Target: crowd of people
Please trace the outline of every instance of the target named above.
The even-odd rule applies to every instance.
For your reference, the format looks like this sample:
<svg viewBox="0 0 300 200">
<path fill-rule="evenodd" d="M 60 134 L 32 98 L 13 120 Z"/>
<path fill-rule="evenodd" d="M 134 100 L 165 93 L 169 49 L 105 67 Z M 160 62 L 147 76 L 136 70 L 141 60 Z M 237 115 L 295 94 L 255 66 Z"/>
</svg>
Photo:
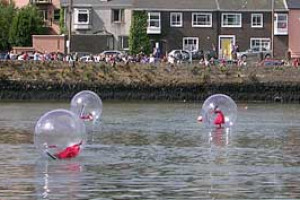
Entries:
<svg viewBox="0 0 300 200">
<path fill-rule="evenodd" d="M 151 63 L 149 64 L 158 63 L 166 63 L 177 64 L 193 62 L 194 64 L 197 63 L 203 66 L 225 66 L 229 64 L 231 65 L 234 64 L 240 66 L 246 66 L 247 62 L 242 60 L 234 59 L 229 61 L 224 59 L 218 59 L 215 52 L 207 52 L 199 51 L 195 59 L 193 54 L 187 56 L 179 55 L 163 55 L 154 51 L 149 55 L 142 52 L 135 55 L 131 55 L 123 52 L 115 51 L 109 51 L 109 53 L 105 53 L 93 54 L 87 53 L 83 54 L 79 53 L 65 54 L 58 52 L 45 52 L 43 53 L 35 51 L 28 51 L 17 54 L 12 52 L 8 52 L 0 58 L 0 60 L 38 61 L 48 61 L 83 62 L 96 62 L 114 63 L 121 62 L 126 64 L 129 63 Z M 300 62 L 299 59 L 292 62 L 293 66 L 299 66 Z M 274 60 L 269 60 L 265 65 L 273 65 Z M 279 63 L 281 65 L 283 63 Z"/>
</svg>

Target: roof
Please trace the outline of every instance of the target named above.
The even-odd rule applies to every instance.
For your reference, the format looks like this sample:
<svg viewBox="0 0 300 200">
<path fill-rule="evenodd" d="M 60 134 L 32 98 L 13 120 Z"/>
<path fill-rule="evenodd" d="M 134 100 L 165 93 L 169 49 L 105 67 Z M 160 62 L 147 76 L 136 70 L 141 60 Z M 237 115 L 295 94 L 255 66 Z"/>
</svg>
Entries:
<svg viewBox="0 0 300 200">
<path fill-rule="evenodd" d="M 139 10 L 205 10 L 212 11 L 214 10 L 229 11 L 272 11 L 272 0 L 133 0 L 133 4 L 134 9 Z M 274 0 L 274 9 L 278 11 L 279 10 L 288 10 L 284 0 Z M 299 2 L 300 0 L 293 0 Z"/>
<path fill-rule="evenodd" d="M 236 10 L 237 11 L 268 11 L 272 10 L 272 0 L 219 0 L 220 10 L 225 10 L 232 11 Z M 277 10 L 287 10 L 285 2 L 285 0 L 274 0 L 274 9 Z"/>
<path fill-rule="evenodd" d="M 207 10 L 211 11 L 212 10 L 218 10 L 217 0 L 133 0 L 135 9 L 139 10 L 203 10 L 203 11 Z"/>
<path fill-rule="evenodd" d="M 84 7 L 103 8 L 128 8 L 132 7 L 133 4 L 133 0 L 109 0 L 105 1 L 97 0 L 84 0 L 86 1 L 78 0 L 72 0 L 73 6 L 74 7 Z M 60 0 L 62 8 L 63 7 L 67 7 L 69 4 L 70 0 Z"/>
<path fill-rule="evenodd" d="M 194 10 L 201 11 L 214 11 L 218 10 L 223 11 L 272 11 L 272 0 L 109 0 L 105 1 L 101 0 L 73 0 L 73 7 L 82 7 L 105 8 L 132 8 L 136 10 L 156 10 L 160 11 L 167 10 L 190 11 Z M 274 0 L 274 9 L 277 11 L 287 11 L 287 6 L 286 1 L 287 1 L 289 6 L 293 8 L 300 8 L 300 0 L 278 0 Z M 61 0 L 61 6 L 64 7 L 68 6 L 70 0 Z"/>
<path fill-rule="evenodd" d="M 287 5 L 289 9 L 300 9 L 300 0 L 287 0 Z"/>
</svg>

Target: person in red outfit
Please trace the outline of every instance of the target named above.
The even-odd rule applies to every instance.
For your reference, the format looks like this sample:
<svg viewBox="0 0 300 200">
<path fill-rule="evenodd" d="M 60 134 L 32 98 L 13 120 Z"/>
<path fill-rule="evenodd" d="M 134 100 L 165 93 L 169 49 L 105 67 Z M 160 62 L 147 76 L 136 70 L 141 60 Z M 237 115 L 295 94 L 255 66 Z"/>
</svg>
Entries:
<svg viewBox="0 0 300 200">
<path fill-rule="evenodd" d="M 93 121 L 93 115 L 90 113 L 86 114 L 88 115 L 80 115 L 80 119 L 84 120 L 85 121 Z"/>
<path fill-rule="evenodd" d="M 72 146 L 68 147 L 62 151 L 54 155 L 56 157 L 60 159 L 74 158 L 75 157 L 79 154 L 80 150 L 80 147 L 82 143 L 82 140 L 81 142 Z"/>
<path fill-rule="evenodd" d="M 55 160 L 55 159 L 59 158 L 57 159 L 64 159 L 73 158 L 79 155 L 80 151 L 80 146 L 82 145 L 82 141 L 77 144 L 70 146 L 66 148 L 60 152 L 55 154 L 54 155 L 50 153 L 47 151 L 46 150 L 46 154 L 50 157 Z M 47 148 L 57 148 L 56 145 L 52 145 Z"/>
<path fill-rule="evenodd" d="M 218 126 L 218 128 L 220 128 L 223 126 L 221 125 L 225 123 L 225 118 L 223 113 L 218 107 L 217 105 L 214 109 L 214 111 L 213 111 L 216 115 L 215 119 L 214 120 L 214 124 Z"/>
</svg>

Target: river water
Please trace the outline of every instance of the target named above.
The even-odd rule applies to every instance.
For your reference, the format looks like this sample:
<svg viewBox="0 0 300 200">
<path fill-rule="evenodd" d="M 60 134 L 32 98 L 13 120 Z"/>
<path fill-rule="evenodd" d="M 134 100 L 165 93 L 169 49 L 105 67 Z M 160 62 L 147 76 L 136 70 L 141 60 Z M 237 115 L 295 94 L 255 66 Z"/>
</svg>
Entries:
<svg viewBox="0 0 300 200">
<path fill-rule="evenodd" d="M 300 104 L 238 104 L 238 123 L 232 130 L 228 131 L 221 129 L 209 130 L 195 121 L 202 103 L 122 102 L 104 102 L 102 121 L 99 127 L 89 135 L 89 141 L 79 157 L 72 160 L 58 161 L 41 159 L 33 146 L 33 129 L 38 118 L 45 112 L 58 108 L 69 108 L 68 102 L 1 102 L 0 107 L 0 199 L 61 199 L 136 200 L 157 199 L 161 200 L 172 199 L 184 200 L 189 199 L 300 199 Z"/>
</svg>

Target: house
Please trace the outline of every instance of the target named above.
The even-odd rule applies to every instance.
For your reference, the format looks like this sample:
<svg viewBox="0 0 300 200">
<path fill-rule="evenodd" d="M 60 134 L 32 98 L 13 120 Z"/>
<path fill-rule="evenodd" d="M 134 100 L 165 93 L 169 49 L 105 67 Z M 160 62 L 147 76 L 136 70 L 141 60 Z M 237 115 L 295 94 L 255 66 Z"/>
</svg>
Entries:
<svg viewBox="0 0 300 200">
<path fill-rule="evenodd" d="M 159 46 L 163 52 L 168 52 L 173 49 L 183 49 L 191 51 L 206 50 L 214 50 L 218 53 L 219 58 L 232 59 L 232 50 L 238 44 L 240 50 L 244 50 L 256 47 L 270 49 L 274 49 L 274 56 L 279 57 L 285 57 L 288 49 L 288 9 L 285 0 L 274 0 L 274 4 L 269 0 L 168 0 L 162 1 L 158 0 L 134 0 L 133 10 L 145 10 L 148 14 L 148 33 L 154 46 Z M 272 14 L 274 11 L 274 25 L 272 22 Z"/>
<path fill-rule="evenodd" d="M 162 53 L 166 53 L 174 49 L 181 49 L 193 51 L 202 50 L 210 50 L 218 45 L 218 22 L 218 3 L 214 0 L 166 0 L 162 1 L 156 0 L 136 0 L 134 3 L 134 10 L 142 11 L 147 11 L 148 17 L 148 27 L 147 32 L 151 39 L 152 45 L 160 48 Z"/>
<path fill-rule="evenodd" d="M 289 10 L 289 50 L 291 58 L 300 58 L 300 37 L 299 39 L 300 33 L 300 1 L 298 0 L 288 0 L 287 2 Z"/>
<path fill-rule="evenodd" d="M 240 52 L 251 48 L 255 48 L 273 50 L 274 57 L 281 58 L 286 57 L 288 49 L 289 33 L 289 28 L 288 24 L 289 14 L 288 8 L 286 0 L 176 0 L 91 0 L 87 0 L 83 2 L 79 0 L 61 0 L 61 5 L 64 9 L 65 15 L 65 22 L 71 30 L 71 51 L 86 51 L 95 53 L 109 49 L 128 50 L 128 39 L 132 17 L 132 12 L 137 11 L 146 11 L 148 18 L 148 25 L 147 32 L 150 38 L 153 47 L 159 47 L 162 53 L 166 53 L 174 49 L 182 49 L 192 51 L 214 51 L 218 54 L 219 58 L 232 59 L 232 53 L 238 45 Z"/>
<path fill-rule="evenodd" d="M 65 11 L 65 24 L 70 28 L 71 26 L 71 44 L 70 51 L 85 51 L 93 53 L 98 53 L 104 50 L 113 49 L 128 50 L 128 39 L 131 22 L 131 16 L 132 0 L 88 0 L 84 1 L 78 0 L 73 0 L 70 7 L 70 0 L 61 0 L 61 5 Z"/>
</svg>

